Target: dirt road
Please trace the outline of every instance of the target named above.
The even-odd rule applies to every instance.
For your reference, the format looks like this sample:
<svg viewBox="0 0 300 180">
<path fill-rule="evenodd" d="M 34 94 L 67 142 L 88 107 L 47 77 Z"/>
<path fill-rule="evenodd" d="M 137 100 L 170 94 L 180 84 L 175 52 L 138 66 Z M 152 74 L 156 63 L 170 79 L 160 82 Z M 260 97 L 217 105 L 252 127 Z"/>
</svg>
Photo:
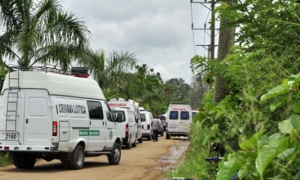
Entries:
<svg viewBox="0 0 300 180">
<path fill-rule="evenodd" d="M 144 140 L 142 144 L 137 144 L 137 147 L 129 149 L 123 148 L 120 164 L 115 166 L 109 165 L 106 156 L 92 157 L 86 158 L 84 168 L 80 170 L 68 170 L 64 169 L 60 161 L 56 160 L 49 162 L 42 160 L 38 160 L 34 168 L 29 170 L 19 169 L 15 168 L 14 165 L 0 168 L 0 179 L 11 180 L 24 180 L 28 179 L 33 180 L 53 180 L 51 179 L 60 180 L 91 180 L 95 179 L 104 180 L 159 180 L 163 179 L 163 174 L 167 172 L 186 148 L 188 144 L 188 140 L 178 139 L 174 139 L 166 140 L 165 137 L 159 137 L 159 141 L 155 142 Z"/>
</svg>

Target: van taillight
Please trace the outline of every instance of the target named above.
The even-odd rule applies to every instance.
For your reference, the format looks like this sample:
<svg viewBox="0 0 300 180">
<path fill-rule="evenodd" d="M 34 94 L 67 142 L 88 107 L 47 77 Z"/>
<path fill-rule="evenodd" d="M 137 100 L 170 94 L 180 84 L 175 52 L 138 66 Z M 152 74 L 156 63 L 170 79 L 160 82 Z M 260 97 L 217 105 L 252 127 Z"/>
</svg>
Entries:
<svg viewBox="0 0 300 180">
<path fill-rule="evenodd" d="M 129 133 L 129 126 L 130 125 L 126 124 L 125 131 L 125 132 L 126 137 Z"/>
<path fill-rule="evenodd" d="M 57 121 L 53 121 L 53 125 L 52 129 L 53 127 L 52 136 L 57 136 Z"/>
<path fill-rule="evenodd" d="M 149 131 L 150 129 L 150 125 L 148 123 L 147 128 Z"/>
</svg>

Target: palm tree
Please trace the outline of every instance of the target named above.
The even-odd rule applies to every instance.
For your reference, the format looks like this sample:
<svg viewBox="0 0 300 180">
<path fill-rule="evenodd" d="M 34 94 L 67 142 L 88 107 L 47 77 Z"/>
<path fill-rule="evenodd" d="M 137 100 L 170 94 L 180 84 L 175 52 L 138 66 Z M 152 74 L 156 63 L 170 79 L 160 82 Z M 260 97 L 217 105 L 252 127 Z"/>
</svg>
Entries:
<svg viewBox="0 0 300 180">
<path fill-rule="evenodd" d="M 88 44 L 88 37 L 90 33 L 84 24 L 76 18 L 74 14 L 63 11 L 62 7 L 57 0 L 43 0 L 39 1 L 29 0 L 0 0 L 0 22 L 4 28 L 4 32 L 0 37 L 0 61 L 5 64 L 4 59 L 9 57 L 9 61 L 17 61 L 20 67 L 30 67 L 37 63 L 39 64 L 54 63 L 61 65 L 65 70 L 71 62 L 71 61 L 80 59 L 86 51 L 86 48 Z"/>
<path fill-rule="evenodd" d="M 91 52 L 91 58 L 88 62 L 88 65 L 89 69 L 95 80 L 97 80 L 101 88 L 107 91 L 112 91 L 118 88 L 125 86 L 129 80 L 129 76 L 125 73 L 135 67 L 137 60 L 134 53 L 132 54 L 126 51 L 126 52 L 120 51 L 122 52 L 113 51 L 107 59 L 105 55 L 104 51 L 97 51 L 95 52 Z"/>
</svg>

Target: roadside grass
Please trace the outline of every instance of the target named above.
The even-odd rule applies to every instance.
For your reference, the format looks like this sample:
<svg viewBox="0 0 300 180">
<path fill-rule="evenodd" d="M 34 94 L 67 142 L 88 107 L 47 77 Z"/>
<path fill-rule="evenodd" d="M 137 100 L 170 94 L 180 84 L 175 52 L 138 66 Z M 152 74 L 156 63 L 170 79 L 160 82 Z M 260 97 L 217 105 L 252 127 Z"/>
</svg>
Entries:
<svg viewBox="0 0 300 180">
<path fill-rule="evenodd" d="M 12 164 L 11 160 L 8 153 L 0 153 L 0 167 L 6 166 Z"/>
<path fill-rule="evenodd" d="M 173 170 L 167 175 L 167 179 L 170 180 L 174 177 L 181 177 L 193 179 L 204 180 L 208 180 L 215 179 L 217 171 L 218 165 L 217 163 L 213 163 L 207 162 L 205 160 L 208 156 L 212 156 L 213 155 L 209 155 L 210 150 L 210 146 L 206 145 L 208 144 L 202 144 L 204 139 L 208 133 L 209 129 L 203 129 L 200 124 L 201 123 L 194 123 L 191 128 L 190 141 L 189 147 L 188 148 L 184 155 L 184 160 Z"/>
</svg>

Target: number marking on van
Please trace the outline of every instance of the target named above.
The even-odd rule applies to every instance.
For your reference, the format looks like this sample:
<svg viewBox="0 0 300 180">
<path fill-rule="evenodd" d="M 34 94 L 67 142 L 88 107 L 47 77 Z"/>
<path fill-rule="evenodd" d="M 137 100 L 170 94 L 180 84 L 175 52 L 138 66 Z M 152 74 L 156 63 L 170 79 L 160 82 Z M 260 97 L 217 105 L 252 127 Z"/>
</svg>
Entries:
<svg viewBox="0 0 300 180">
<path fill-rule="evenodd" d="M 1 139 L 10 140 L 18 140 L 18 134 L 16 133 L 4 133 L 2 137 L 1 138 Z"/>
</svg>

